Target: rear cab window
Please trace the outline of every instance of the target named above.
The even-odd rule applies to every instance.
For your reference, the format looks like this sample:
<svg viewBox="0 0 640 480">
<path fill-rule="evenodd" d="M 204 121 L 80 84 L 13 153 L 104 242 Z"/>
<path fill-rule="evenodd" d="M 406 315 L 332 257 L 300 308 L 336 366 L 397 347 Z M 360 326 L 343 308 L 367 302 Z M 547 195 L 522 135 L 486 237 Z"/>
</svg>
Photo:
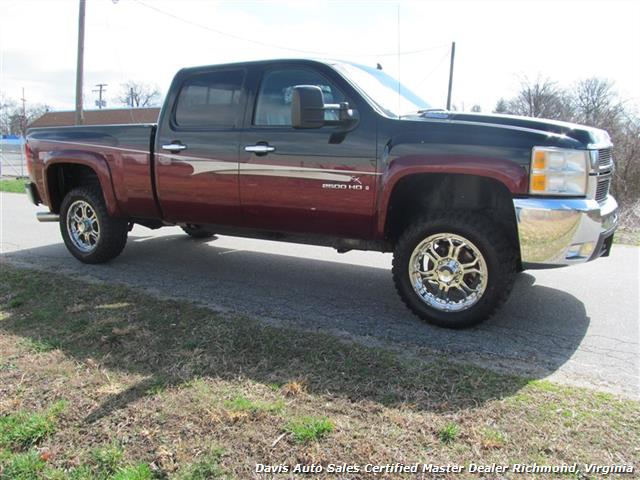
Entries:
<svg viewBox="0 0 640 480">
<path fill-rule="evenodd" d="M 238 126 L 241 120 L 244 108 L 245 96 L 243 87 L 245 76 L 245 70 L 226 70 L 196 74 L 187 78 L 181 86 L 174 109 L 173 122 L 178 128 L 234 128 Z"/>
</svg>

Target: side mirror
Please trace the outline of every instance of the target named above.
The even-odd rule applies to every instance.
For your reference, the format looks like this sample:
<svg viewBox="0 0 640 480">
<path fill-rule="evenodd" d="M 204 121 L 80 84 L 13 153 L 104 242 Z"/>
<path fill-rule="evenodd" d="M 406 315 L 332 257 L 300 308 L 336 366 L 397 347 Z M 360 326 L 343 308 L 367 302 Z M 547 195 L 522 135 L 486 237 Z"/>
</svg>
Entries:
<svg viewBox="0 0 640 480">
<path fill-rule="evenodd" d="M 317 86 L 307 85 L 301 85 L 293 88 L 291 105 L 292 111 L 292 128 L 301 129 L 319 128 L 325 125 L 324 116 L 324 97 L 321 88 Z"/>
</svg>

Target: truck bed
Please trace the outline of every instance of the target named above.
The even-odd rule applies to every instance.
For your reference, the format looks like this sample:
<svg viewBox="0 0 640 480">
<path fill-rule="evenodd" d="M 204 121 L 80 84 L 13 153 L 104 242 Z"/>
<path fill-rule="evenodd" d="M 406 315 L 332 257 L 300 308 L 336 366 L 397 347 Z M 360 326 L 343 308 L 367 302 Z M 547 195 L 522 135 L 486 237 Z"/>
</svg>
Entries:
<svg viewBox="0 0 640 480">
<path fill-rule="evenodd" d="M 28 131 L 27 142 L 33 154 L 34 163 L 33 170 L 39 192 L 46 192 L 44 179 L 50 167 L 68 160 L 86 159 L 88 164 L 95 163 L 96 159 L 106 168 L 107 176 L 120 214 L 133 217 L 150 218 L 159 218 L 160 215 L 154 195 L 153 147 L 156 125 L 151 124 L 84 126 L 37 128 Z"/>
</svg>

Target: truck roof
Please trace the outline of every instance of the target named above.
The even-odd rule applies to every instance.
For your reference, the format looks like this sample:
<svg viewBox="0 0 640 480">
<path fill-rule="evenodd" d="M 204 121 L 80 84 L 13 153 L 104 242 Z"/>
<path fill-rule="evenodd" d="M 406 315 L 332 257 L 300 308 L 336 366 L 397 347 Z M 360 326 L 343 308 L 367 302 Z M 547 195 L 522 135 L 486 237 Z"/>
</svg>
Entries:
<svg viewBox="0 0 640 480">
<path fill-rule="evenodd" d="M 341 60 L 333 59 L 296 58 L 275 58 L 277 59 L 254 60 L 250 61 L 203 65 L 198 66 L 186 67 L 179 70 L 181 72 L 185 72 L 202 70 L 206 70 L 215 67 L 239 67 L 246 66 L 265 65 L 279 63 L 300 63 L 319 64 L 331 66 L 340 63 L 356 64 L 355 63 Z"/>
</svg>

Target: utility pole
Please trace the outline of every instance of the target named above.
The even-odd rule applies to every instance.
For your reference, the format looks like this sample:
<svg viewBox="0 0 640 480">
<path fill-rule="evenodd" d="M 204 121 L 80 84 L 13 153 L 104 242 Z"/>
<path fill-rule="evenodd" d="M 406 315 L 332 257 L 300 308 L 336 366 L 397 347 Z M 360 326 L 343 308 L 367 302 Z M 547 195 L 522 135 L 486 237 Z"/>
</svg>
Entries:
<svg viewBox="0 0 640 480">
<path fill-rule="evenodd" d="M 130 107 L 133 108 L 134 108 L 134 89 L 132 86 L 130 89 L 130 93 L 129 97 L 130 101 Z"/>
<path fill-rule="evenodd" d="M 22 103 L 22 107 L 21 128 L 21 132 L 22 136 L 24 136 L 26 132 L 27 121 L 26 112 L 26 101 L 24 87 L 22 87 L 22 98 L 20 99 Z"/>
<path fill-rule="evenodd" d="M 85 0 L 79 0 L 79 10 L 78 33 L 77 60 L 76 83 L 76 99 L 75 122 L 77 125 L 81 125 L 84 120 L 83 107 L 83 71 L 84 49 L 85 19 Z"/>
<path fill-rule="evenodd" d="M 21 124 L 20 128 L 22 137 L 23 137 L 23 142 L 26 135 L 27 122 L 26 111 L 26 100 L 25 96 L 24 87 L 22 87 L 22 96 L 21 100 L 22 104 L 22 113 Z M 24 151 L 25 150 L 21 149 L 20 173 L 20 177 L 24 177 Z"/>
<path fill-rule="evenodd" d="M 103 101 L 103 92 L 107 90 L 105 87 L 109 85 L 101 83 L 94 85 L 99 88 L 96 90 L 92 90 L 92 92 L 96 93 L 97 91 L 99 98 L 96 102 L 96 107 L 97 105 L 99 109 L 102 109 L 105 105 L 106 107 L 106 101 Z"/>
<path fill-rule="evenodd" d="M 449 81 L 448 88 L 447 102 L 446 107 L 447 111 L 449 111 L 451 107 L 451 97 L 452 91 L 453 73 L 454 69 L 455 51 L 455 42 L 452 42 L 451 50 L 450 65 Z"/>
</svg>

